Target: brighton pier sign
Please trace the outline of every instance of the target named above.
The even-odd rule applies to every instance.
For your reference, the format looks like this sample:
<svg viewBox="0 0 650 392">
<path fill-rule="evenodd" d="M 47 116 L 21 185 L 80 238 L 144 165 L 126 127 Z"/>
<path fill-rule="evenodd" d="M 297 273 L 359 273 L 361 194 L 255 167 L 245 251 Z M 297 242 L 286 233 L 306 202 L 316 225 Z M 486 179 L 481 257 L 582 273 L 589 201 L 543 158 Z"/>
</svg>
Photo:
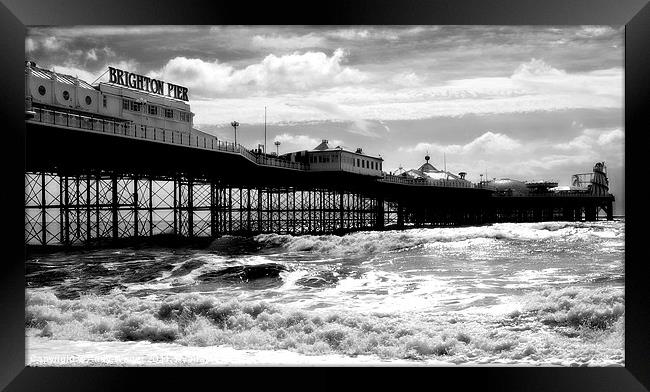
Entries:
<svg viewBox="0 0 650 392">
<path fill-rule="evenodd" d="M 188 101 L 187 92 L 188 94 L 188 89 L 184 87 L 170 83 L 166 83 L 162 81 L 114 68 L 109 66 L 109 83 L 112 83 L 135 89 L 186 101 Z M 165 83 L 167 87 L 165 90 Z"/>
</svg>

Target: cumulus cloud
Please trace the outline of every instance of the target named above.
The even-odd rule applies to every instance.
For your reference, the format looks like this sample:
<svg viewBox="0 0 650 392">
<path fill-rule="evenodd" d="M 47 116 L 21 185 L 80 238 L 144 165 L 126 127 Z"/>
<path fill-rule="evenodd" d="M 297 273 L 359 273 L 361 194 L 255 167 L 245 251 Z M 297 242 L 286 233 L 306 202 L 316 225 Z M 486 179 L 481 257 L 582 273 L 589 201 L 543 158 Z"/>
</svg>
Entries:
<svg viewBox="0 0 650 392">
<path fill-rule="evenodd" d="M 596 161 L 610 161 L 616 168 L 624 165 L 622 160 L 624 133 L 620 127 L 614 129 L 583 129 L 581 133 L 569 140 L 560 143 L 545 141 L 525 142 L 515 137 L 498 132 L 487 131 L 464 144 L 441 144 L 424 141 L 411 146 L 400 146 L 397 151 L 405 153 L 429 152 L 434 160 L 446 153 L 447 161 L 454 170 L 471 172 L 478 177 L 478 171 L 487 169 L 496 176 L 511 176 L 522 179 L 551 179 L 568 183 L 569 176 L 577 170 L 588 171 Z"/>
<path fill-rule="evenodd" d="M 624 139 L 624 132 L 619 128 L 603 133 L 598 137 L 598 144 L 604 146 L 623 141 Z"/>
<path fill-rule="evenodd" d="M 458 154 L 472 154 L 484 152 L 506 152 L 521 149 L 522 143 L 502 133 L 487 131 L 475 139 L 463 145 L 454 144 L 448 145 L 444 145 L 433 143 L 422 142 L 412 147 L 400 147 L 399 150 L 406 152 L 422 152 L 427 151 L 446 152 Z"/>
<path fill-rule="evenodd" d="M 330 57 L 326 53 L 309 51 L 304 53 L 295 52 L 291 54 L 279 56 L 270 53 L 261 62 L 238 69 L 217 60 L 210 62 L 195 58 L 177 57 L 171 60 L 159 71 L 149 73 L 152 76 L 174 81 L 190 88 L 200 97 L 214 97 L 228 95 L 237 96 L 249 94 L 259 94 L 265 91 L 275 94 L 302 92 L 320 88 L 325 88 L 352 83 L 360 83 L 368 77 L 359 70 L 342 65 L 346 55 L 344 50 L 337 48 Z"/>
<path fill-rule="evenodd" d="M 583 130 L 579 135 L 568 141 L 561 143 L 554 144 L 555 149 L 562 151 L 587 152 L 596 149 L 605 149 L 622 147 L 624 140 L 624 133 L 621 128 L 607 129 L 592 129 L 588 128 Z"/>
</svg>

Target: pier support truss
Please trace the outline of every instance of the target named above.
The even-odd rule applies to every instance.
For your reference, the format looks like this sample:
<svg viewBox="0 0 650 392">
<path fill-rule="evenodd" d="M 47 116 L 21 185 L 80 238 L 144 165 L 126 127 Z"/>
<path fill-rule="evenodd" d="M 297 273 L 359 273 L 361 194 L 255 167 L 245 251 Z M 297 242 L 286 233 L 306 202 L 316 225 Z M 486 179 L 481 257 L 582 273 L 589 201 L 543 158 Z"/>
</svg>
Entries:
<svg viewBox="0 0 650 392">
<path fill-rule="evenodd" d="M 166 235 L 188 238 L 213 237 L 224 235 L 248 235 L 261 233 L 298 234 L 342 233 L 358 230 L 377 230 L 410 227 L 441 227 L 463 225 L 474 225 L 497 222 L 519 222 L 596 220 L 601 210 L 612 220 L 612 198 L 544 198 L 512 199 L 488 198 L 470 205 L 464 202 L 437 202 L 434 196 L 416 199 L 389 197 L 357 191 L 308 187 L 249 186 L 227 184 L 220 181 L 176 176 L 171 177 L 107 172 L 66 174 L 42 172 L 26 172 L 25 177 L 25 242 L 31 245 L 87 245 L 98 241 Z"/>
<path fill-rule="evenodd" d="M 98 174 L 91 173 L 70 175 L 44 172 L 28 172 L 25 176 L 25 242 L 31 245 L 84 245 L 100 240 L 145 237 L 165 234 L 183 237 L 215 237 L 227 234 L 277 233 L 282 234 L 319 234 L 381 228 L 384 222 L 396 221 L 396 214 L 391 203 L 384 203 L 371 196 L 342 190 L 314 189 L 299 189 L 291 187 L 257 187 L 229 185 L 214 181 L 176 177 L 158 177 L 143 175 L 106 173 Z"/>
</svg>

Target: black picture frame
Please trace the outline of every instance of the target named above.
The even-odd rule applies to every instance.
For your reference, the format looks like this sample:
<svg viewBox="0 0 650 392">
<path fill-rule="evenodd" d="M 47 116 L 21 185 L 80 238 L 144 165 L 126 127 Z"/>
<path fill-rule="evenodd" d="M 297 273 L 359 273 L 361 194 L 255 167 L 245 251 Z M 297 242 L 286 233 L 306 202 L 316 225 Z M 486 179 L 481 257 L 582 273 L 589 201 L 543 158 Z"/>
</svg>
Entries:
<svg viewBox="0 0 650 392">
<path fill-rule="evenodd" d="M 108 390 L 167 387 L 189 389 L 192 384 L 210 381 L 211 389 L 225 388 L 231 380 L 233 387 L 332 388 L 361 386 L 368 388 L 395 382 L 403 389 L 413 386 L 436 389 L 448 383 L 446 388 L 527 391 L 641 391 L 650 389 L 650 301 L 646 281 L 649 276 L 644 247 L 643 227 L 647 219 L 647 181 L 640 159 L 647 144 L 645 118 L 650 100 L 650 53 L 647 42 L 650 38 L 650 7 L 645 0 L 491 0 L 428 0 L 386 0 L 307 2 L 269 2 L 254 4 L 248 2 L 147 0 L 132 1 L 122 0 L 66 0 L 54 1 L 0 0 L 0 39 L 3 58 L 0 62 L 0 105 L 3 115 L 2 144 L 13 154 L 4 154 L 4 192 L 10 199 L 5 208 L 4 256 L 0 265 L 0 308 L 4 313 L 0 336 L 0 387 L 10 390 Z M 626 297 L 625 368 L 592 368 L 458 367 L 401 369 L 400 374 L 392 373 L 395 369 L 374 369 L 344 368 L 331 377 L 328 369 L 301 368 L 257 369 L 203 369 L 210 371 L 195 375 L 197 369 L 65 368 L 25 368 L 24 299 L 24 231 L 17 228 L 24 223 L 24 174 L 20 162 L 24 161 L 24 111 L 23 90 L 25 26 L 48 25 L 96 25 L 135 24 L 305 24 L 345 25 L 382 24 L 473 24 L 558 25 L 595 24 L 625 25 L 625 144 L 626 210 L 625 293 Z"/>
</svg>

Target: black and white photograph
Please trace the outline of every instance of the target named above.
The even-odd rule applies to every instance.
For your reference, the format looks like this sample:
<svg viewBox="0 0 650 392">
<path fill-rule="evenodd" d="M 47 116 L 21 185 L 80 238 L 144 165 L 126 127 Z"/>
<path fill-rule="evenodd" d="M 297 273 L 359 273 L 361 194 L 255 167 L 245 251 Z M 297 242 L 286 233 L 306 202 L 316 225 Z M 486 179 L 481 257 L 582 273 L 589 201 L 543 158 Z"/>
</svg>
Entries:
<svg viewBox="0 0 650 392">
<path fill-rule="evenodd" d="M 25 365 L 32 367 L 218 366 L 625 367 L 625 25 L 82 25 L 61 26 L 27 26 L 24 43 L 25 141 Z"/>
</svg>

